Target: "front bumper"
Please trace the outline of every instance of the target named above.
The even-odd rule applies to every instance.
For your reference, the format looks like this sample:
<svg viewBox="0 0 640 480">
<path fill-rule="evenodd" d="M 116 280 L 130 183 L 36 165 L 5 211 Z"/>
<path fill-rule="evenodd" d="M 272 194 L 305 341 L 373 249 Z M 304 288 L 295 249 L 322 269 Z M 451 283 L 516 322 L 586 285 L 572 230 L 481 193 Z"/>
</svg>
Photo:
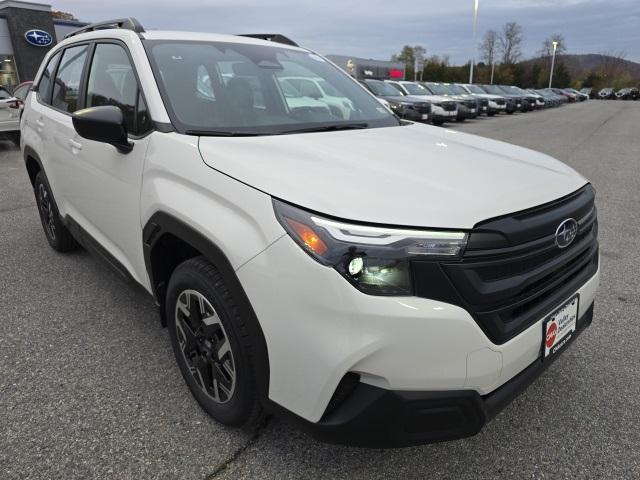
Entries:
<svg viewBox="0 0 640 480">
<path fill-rule="evenodd" d="M 293 419 L 300 427 L 316 438 L 326 442 L 377 448 L 387 448 L 402 447 L 457 439 L 475 435 L 493 418 L 549 367 L 561 355 L 555 355 L 543 362 L 540 357 L 521 372 L 499 388 L 486 395 L 481 395 L 475 390 L 429 391 L 392 391 L 358 382 L 347 398 L 317 423 L 309 422 L 289 414 L 289 418 Z M 591 324 L 593 316 L 593 303 L 578 321 L 575 334 L 563 348 L 567 348 L 584 329 Z"/>
<path fill-rule="evenodd" d="M 512 379 L 540 357 L 543 315 L 523 331 L 501 344 L 492 342 L 467 310 L 447 302 L 417 297 L 386 297 L 366 295 L 352 286 L 334 269 L 321 265 L 311 258 L 286 234 L 236 271 L 238 277 L 259 320 L 267 342 L 269 361 L 269 400 L 312 424 L 321 422 L 342 379 L 349 373 L 358 374 L 362 383 L 388 391 L 472 391 L 481 396 L 488 395 Z M 573 292 L 580 294 L 580 319 L 593 302 L 599 277 L 598 272 Z"/>
</svg>

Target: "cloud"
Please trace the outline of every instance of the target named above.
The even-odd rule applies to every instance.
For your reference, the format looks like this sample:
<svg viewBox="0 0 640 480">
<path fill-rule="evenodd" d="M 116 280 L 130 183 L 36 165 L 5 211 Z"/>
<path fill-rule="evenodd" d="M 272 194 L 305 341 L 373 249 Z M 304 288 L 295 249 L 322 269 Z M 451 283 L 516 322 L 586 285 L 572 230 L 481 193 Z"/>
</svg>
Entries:
<svg viewBox="0 0 640 480">
<path fill-rule="evenodd" d="M 598 53 L 606 51 L 624 51 L 628 59 L 640 61 L 640 1 L 634 0 L 480 0 L 477 42 L 472 41 L 472 0 L 395 2 L 388 0 L 352 1 L 346 0 L 325 0 L 312 2 L 296 0 L 219 0 L 213 1 L 191 0 L 111 0 L 106 4 L 81 0 L 55 0 L 52 8 L 72 12 L 81 20 L 96 21 L 108 18 L 135 16 L 148 28 L 231 33 L 283 33 L 305 46 L 326 54 L 333 53 L 384 59 L 399 51 L 405 44 L 426 46 L 429 54 L 448 55 L 454 63 L 465 63 L 471 56 L 483 33 L 489 29 L 499 29 L 506 21 L 516 21 L 523 26 L 525 38 L 523 49 L 525 56 L 533 56 L 544 39 L 554 33 L 562 33 L 566 38 L 570 53 Z"/>
</svg>

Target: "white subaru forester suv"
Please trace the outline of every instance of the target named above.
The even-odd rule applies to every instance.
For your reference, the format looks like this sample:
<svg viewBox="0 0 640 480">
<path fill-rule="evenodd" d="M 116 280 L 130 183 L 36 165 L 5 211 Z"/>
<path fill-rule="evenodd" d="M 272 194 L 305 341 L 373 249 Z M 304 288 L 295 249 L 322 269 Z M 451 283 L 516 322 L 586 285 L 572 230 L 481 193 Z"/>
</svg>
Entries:
<svg viewBox="0 0 640 480">
<path fill-rule="evenodd" d="M 540 374 L 592 320 L 599 269 L 596 210 L 592 185 L 572 169 L 545 155 L 492 140 L 398 119 L 352 78 L 323 57 L 279 35 L 240 36 L 148 31 L 132 18 L 95 24 L 72 34 L 48 53 L 26 102 L 21 124 L 21 147 L 48 243 L 60 253 L 84 246 L 157 299 L 162 324 L 167 326 L 180 371 L 197 401 L 214 419 L 231 426 L 252 426 L 265 412 L 283 415 L 324 441 L 376 447 L 403 446 L 472 436 Z M 287 103 L 279 78 L 311 78 L 325 83 L 350 111 L 337 110 L 299 92 L 295 104 Z"/>
</svg>

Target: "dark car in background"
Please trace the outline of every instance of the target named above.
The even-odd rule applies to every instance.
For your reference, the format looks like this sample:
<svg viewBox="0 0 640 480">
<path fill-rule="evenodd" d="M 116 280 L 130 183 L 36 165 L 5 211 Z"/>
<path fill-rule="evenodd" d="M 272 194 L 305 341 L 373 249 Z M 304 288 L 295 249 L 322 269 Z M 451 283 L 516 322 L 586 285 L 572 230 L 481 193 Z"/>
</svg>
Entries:
<svg viewBox="0 0 640 480">
<path fill-rule="evenodd" d="M 607 88 L 609 87 L 601 89 L 598 93 L 598 98 L 601 99 L 614 99 L 616 98 L 614 89 L 612 88 Z"/>
<path fill-rule="evenodd" d="M 458 84 L 446 83 L 442 83 L 452 94 L 462 98 L 466 100 L 474 100 L 476 103 L 477 111 L 478 115 L 483 115 L 481 114 L 489 115 L 489 100 L 485 98 L 478 97 L 470 93 L 464 88 Z"/>
<path fill-rule="evenodd" d="M 534 92 L 541 94 L 545 99 L 546 105 L 549 107 L 557 107 L 562 105 L 568 102 L 567 97 L 556 94 L 552 90 L 548 89 L 538 89 Z"/>
<path fill-rule="evenodd" d="M 472 98 L 465 99 L 464 97 L 454 94 L 444 84 L 433 82 L 422 82 L 421 85 L 430 91 L 433 95 L 437 95 L 450 98 L 458 104 L 458 114 L 456 118 L 457 123 L 464 121 L 468 118 L 476 118 L 478 114 L 478 107 L 476 99 Z"/>
<path fill-rule="evenodd" d="M 580 88 L 580 92 L 586 95 L 590 98 L 594 98 L 595 93 L 592 87 L 585 87 L 581 89 Z"/>
<path fill-rule="evenodd" d="M 363 85 L 377 97 L 386 100 L 393 112 L 401 118 L 412 121 L 423 122 L 427 122 L 431 120 L 431 104 L 423 99 L 416 97 L 401 94 L 397 89 L 381 80 L 374 80 L 366 79 L 359 82 Z"/>
<path fill-rule="evenodd" d="M 488 104 L 488 108 L 487 115 L 491 116 L 506 111 L 507 107 L 507 99 L 502 95 L 489 94 L 478 85 L 472 84 L 456 84 L 456 86 L 464 90 L 471 95 L 482 100 L 486 100 Z"/>
<path fill-rule="evenodd" d="M 489 85 L 479 85 L 486 93 L 495 95 L 499 95 L 507 99 L 507 103 L 506 114 L 512 114 L 517 111 L 522 109 L 523 99 L 521 96 L 512 94 L 506 92 L 498 86 L 493 84 Z"/>
<path fill-rule="evenodd" d="M 521 111 L 526 112 L 526 111 L 535 110 L 537 107 L 536 101 L 536 97 L 527 92 L 521 88 L 516 86 L 502 85 L 498 86 L 507 93 L 517 95 L 523 99 Z"/>
<path fill-rule="evenodd" d="M 615 95 L 617 99 L 630 100 L 636 100 L 640 97 L 640 93 L 638 89 L 636 88 L 624 88 L 620 90 L 619 90 Z"/>
</svg>

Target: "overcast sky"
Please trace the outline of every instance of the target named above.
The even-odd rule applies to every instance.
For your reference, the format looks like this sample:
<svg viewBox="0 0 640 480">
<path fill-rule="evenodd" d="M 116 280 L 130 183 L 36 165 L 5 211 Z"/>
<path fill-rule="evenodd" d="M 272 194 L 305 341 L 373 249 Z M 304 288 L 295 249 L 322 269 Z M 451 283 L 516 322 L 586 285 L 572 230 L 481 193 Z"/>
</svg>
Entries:
<svg viewBox="0 0 640 480">
<path fill-rule="evenodd" d="M 470 58 L 485 30 L 498 29 L 507 21 L 517 21 L 524 28 L 523 54 L 527 57 L 533 56 L 544 39 L 554 33 L 564 34 L 570 53 L 601 53 L 607 51 L 624 52 L 629 60 L 640 61 L 640 0 L 479 0 L 479 9 L 477 41 L 474 45 L 472 30 L 473 0 L 368 0 L 192 0 L 109 0 L 102 2 L 91 0 L 53 0 L 53 9 L 73 12 L 80 20 L 93 21 L 128 16 L 136 16 L 146 28 L 185 30 L 224 33 L 283 33 L 304 46 L 326 54 L 340 54 L 386 60 L 406 44 L 421 44 L 427 48 L 428 54 L 449 55 L 453 63 L 464 63 Z"/>
</svg>

